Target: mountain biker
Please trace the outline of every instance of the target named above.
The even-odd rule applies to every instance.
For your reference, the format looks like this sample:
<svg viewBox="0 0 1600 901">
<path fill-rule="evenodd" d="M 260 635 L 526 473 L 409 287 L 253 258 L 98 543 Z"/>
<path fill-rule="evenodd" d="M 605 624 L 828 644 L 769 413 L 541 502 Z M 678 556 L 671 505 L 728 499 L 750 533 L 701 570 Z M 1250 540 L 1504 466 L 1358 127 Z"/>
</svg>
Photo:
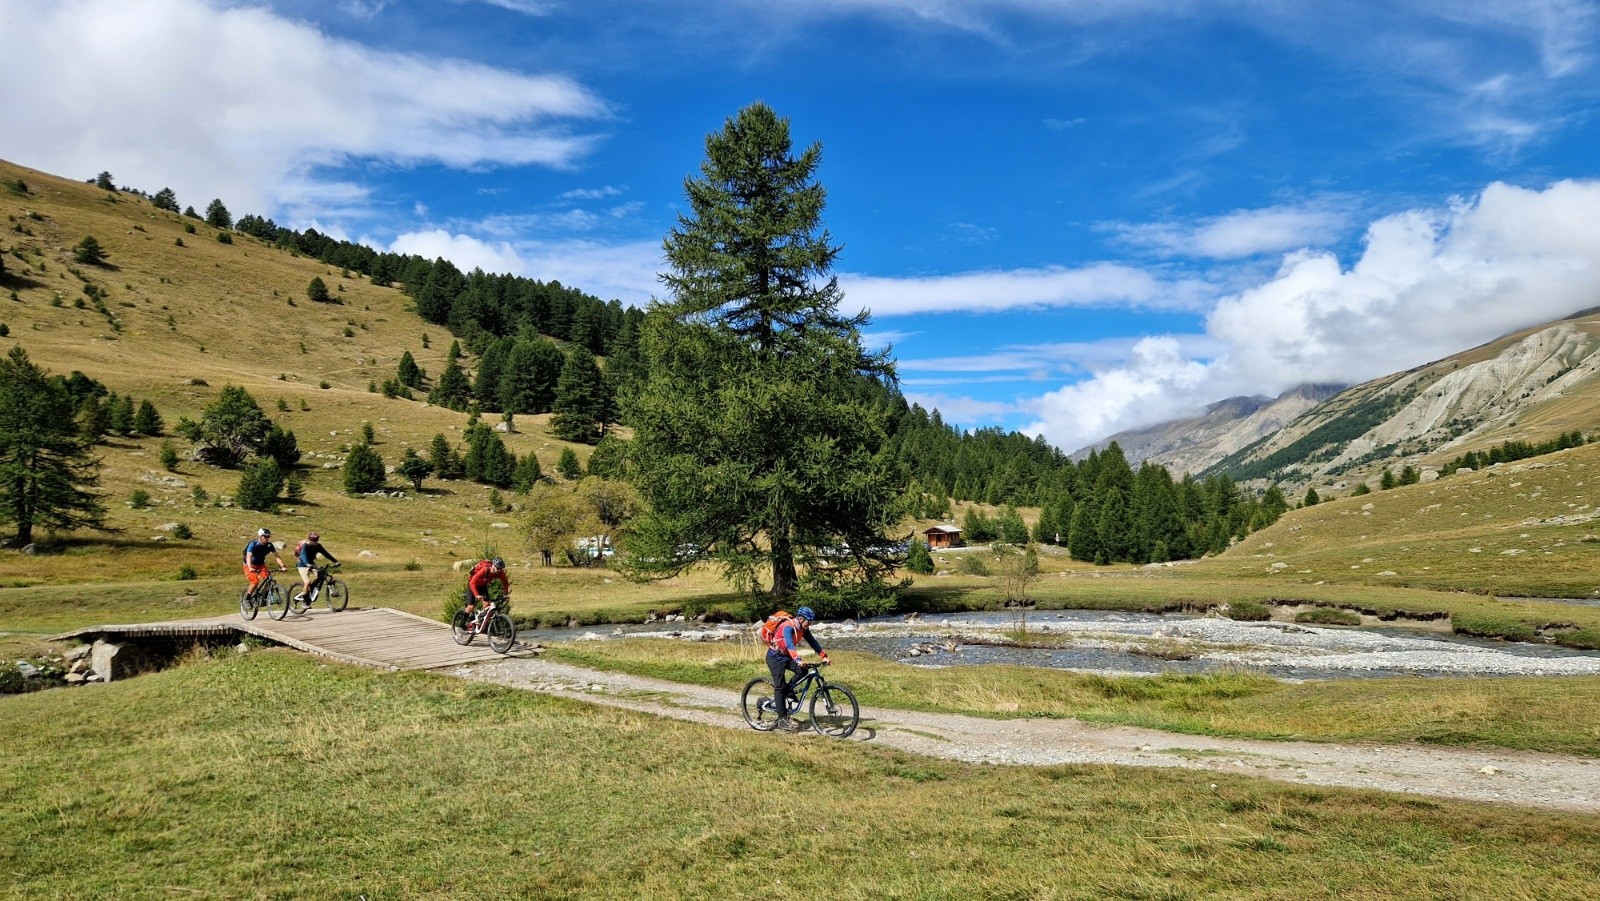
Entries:
<svg viewBox="0 0 1600 901">
<path fill-rule="evenodd" d="M 510 592 L 508 578 L 505 572 L 504 561 L 498 557 L 491 560 L 482 560 L 474 566 L 469 575 L 465 597 L 465 610 L 470 620 L 475 611 L 477 602 L 481 601 L 487 604 L 489 600 L 487 593 L 490 581 L 499 580 L 504 597 L 510 597 Z"/>
<path fill-rule="evenodd" d="M 258 529 L 257 537 L 246 545 L 243 554 L 243 569 L 250 585 L 250 592 L 253 596 L 257 587 L 267 574 L 266 558 L 269 554 L 277 560 L 279 571 L 286 571 L 287 568 L 272 541 L 270 530 L 265 527 Z"/>
<path fill-rule="evenodd" d="M 336 566 L 340 562 L 320 544 L 320 534 L 314 530 L 307 535 L 306 539 L 298 544 L 295 551 L 298 571 L 302 578 L 303 583 L 302 592 L 295 596 L 296 602 L 302 602 L 311 596 L 313 578 L 317 577 L 315 567 L 318 555 L 325 557 Z"/>
<path fill-rule="evenodd" d="M 808 606 L 800 606 L 793 616 L 780 620 L 773 630 L 766 659 L 775 689 L 774 702 L 780 717 L 774 727 L 789 730 L 796 728 L 794 721 L 786 713 L 790 691 L 787 672 L 803 673 L 806 665 L 801 659 L 799 644 L 803 638 L 824 664 L 828 662 L 828 656 L 810 630 L 811 623 L 815 621 L 815 612 Z"/>
</svg>

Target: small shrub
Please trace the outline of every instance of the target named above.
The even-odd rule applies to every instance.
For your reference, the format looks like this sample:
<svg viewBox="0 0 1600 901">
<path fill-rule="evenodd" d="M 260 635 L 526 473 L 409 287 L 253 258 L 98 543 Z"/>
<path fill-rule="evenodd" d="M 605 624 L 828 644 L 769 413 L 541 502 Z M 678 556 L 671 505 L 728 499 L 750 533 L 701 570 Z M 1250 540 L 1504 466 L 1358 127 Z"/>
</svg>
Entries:
<svg viewBox="0 0 1600 901">
<path fill-rule="evenodd" d="M 135 488 L 130 496 L 130 506 L 134 509 L 138 510 L 147 508 L 150 503 L 150 497 L 148 492 L 142 488 Z"/>
<path fill-rule="evenodd" d="M 181 237 L 175 238 L 175 247 L 186 247 L 185 243 Z"/>
<path fill-rule="evenodd" d="M 192 565 L 185 563 L 180 566 L 176 578 L 180 581 L 188 581 L 198 579 L 198 573 Z"/>
<path fill-rule="evenodd" d="M 196 227 L 191 223 L 184 223 L 184 229 L 186 234 L 196 234 Z M 181 238 L 179 240 L 181 243 Z"/>
<path fill-rule="evenodd" d="M 194 503 L 201 505 L 205 504 L 209 499 L 209 494 L 202 486 L 196 485 L 192 490 L 191 496 Z"/>
<path fill-rule="evenodd" d="M 287 402 L 284 398 L 280 397 L 277 400 L 277 409 L 281 412 L 288 412 L 290 409 Z"/>
<path fill-rule="evenodd" d="M 0 323 L 0 337 L 9 337 L 10 331 L 9 326 L 3 323 Z"/>
<path fill-rule="evenodd" d="M 225 231 L 218 231 L 216 238 L 219 243 L 231 245 L 233 241 L 231 234 Z"/>
<path fill-rule="evenodd" d="M 159 450 L 159 459 L 165 469 L 170 472 L 175 472 L 178 466 L 179 458 L 176 446 L 171 440 L 162 440 Z"/>
<path fill-rule="evenodd" d="M 181 522 L 176 524 L 172 532 L 173 538 L 181 540 L 188 540 L 193 538 L 193 533 L 190 527 L 185 523 Z"/>
<path fill-rule="evenodd" d="M 419 571 L 422 569 L 422 565 L 414 558 L 413 558 L 402 566 L 405 571 Z"/>
<path fill-rule="evenodd" d="M 330 383 L 326 380 L 322 380 L 319 384 L 319 388 L 326 390 L 331 387 Z"/>
<path fill-rule="evenodd" d="M 1227 618 L 1237 621 L 1265 621 L 1270 619 L 1270 608 L 1264 604 L 1249 600 L 1237 600 L 1229 603 L 1223 613 Z"/>
<path fill-rule="evenodd" d="M 1319 607 L 1297 613 L 1294 619 L 1295 623 L 1350 626 L 1359 626 L 1362 621 L 1361 616 L 1353 611 L 1338 608 Z"/>
<path fill-rule="evenodd" d="M 968 553 L 960 556 L 957 566 L 957 571 L 963 574 L 978 576 L 990 576 L 990 569 L 984 560 L 975 553 Z"/>
</svg>

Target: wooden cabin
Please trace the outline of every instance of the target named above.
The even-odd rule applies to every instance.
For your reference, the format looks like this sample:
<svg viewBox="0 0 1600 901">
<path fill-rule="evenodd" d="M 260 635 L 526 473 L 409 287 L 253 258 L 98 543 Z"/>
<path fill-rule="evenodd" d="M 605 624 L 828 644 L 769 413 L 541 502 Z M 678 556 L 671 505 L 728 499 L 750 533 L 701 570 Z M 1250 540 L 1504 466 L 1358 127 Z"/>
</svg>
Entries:
<svg viewBox="0 0 1600 901">
<path fill-rule="evenodd" d="M 924 531 L 925 539 L 930 549 L 936 550 L 944 548 L 963 547 L 964 543 L 961 537 L 963 530 L 953 525 L 938 525 Z"/>
</svg>

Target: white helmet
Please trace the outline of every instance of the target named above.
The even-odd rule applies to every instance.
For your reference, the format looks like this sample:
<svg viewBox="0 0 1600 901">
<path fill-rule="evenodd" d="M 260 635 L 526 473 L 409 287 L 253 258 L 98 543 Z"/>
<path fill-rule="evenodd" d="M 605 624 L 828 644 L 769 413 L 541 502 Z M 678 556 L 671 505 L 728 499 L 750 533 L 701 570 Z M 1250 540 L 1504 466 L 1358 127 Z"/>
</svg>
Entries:
<svg viewBox="0 0 1600 901">
<path fill-rule="evenodd" d="M 269 529 L 264 527 L 259 529 L 257 533 L 258 537 L 270 537 L 271 533 Z"/>
</svg>

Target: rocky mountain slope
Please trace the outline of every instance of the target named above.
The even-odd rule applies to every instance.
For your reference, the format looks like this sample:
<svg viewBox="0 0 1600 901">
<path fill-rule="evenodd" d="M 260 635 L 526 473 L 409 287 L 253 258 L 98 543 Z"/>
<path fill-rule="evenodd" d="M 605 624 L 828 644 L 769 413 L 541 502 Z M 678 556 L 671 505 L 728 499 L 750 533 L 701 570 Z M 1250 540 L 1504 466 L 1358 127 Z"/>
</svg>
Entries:
<svg viewBox="0 0 1600 901">
<path fill-rule="evenodd" d="M 1344 386 L 1302 385 L 1273 399 L 1262 396 L 1234 397 L 1209 405 L 1200 416 L 1163 423 L 1149 428 L 1121 432 L 1073 454 L 1079 459 L 1092 449 L 1101 450 L 1116 440 L 1130 460 L 1151 460 L 1161 463 L 1176 473 L 1203 471 L 1220 460 L 1279 431 L 1320 403 L 1338 394 Z"/>
<path fill-rule="evenodd" d="M 1506 441 L 1542 442 L 1571 431 L 1600 430 L 1600 309 L 1587 309 L 1565 319 L 1520 331 L 1437 362 L 1343 390 L 1326 386 L 1302 386 L 1269 403 L 1262 398 L 1234 398 L 1212 405 L 1202 416 L 1115 435 L 1095 447 L 1117 440 L 1131 459 L 1159 462 L 1176 472 L 1225 473 L 1238 480 L 1276 481 L 1296 491 L 1310 485 L 1337 492 L 1376 478 L 1383 469 L 1411 465 L 1427 470 L 1471 450 L 1483 450 Z"/>
</svg>

